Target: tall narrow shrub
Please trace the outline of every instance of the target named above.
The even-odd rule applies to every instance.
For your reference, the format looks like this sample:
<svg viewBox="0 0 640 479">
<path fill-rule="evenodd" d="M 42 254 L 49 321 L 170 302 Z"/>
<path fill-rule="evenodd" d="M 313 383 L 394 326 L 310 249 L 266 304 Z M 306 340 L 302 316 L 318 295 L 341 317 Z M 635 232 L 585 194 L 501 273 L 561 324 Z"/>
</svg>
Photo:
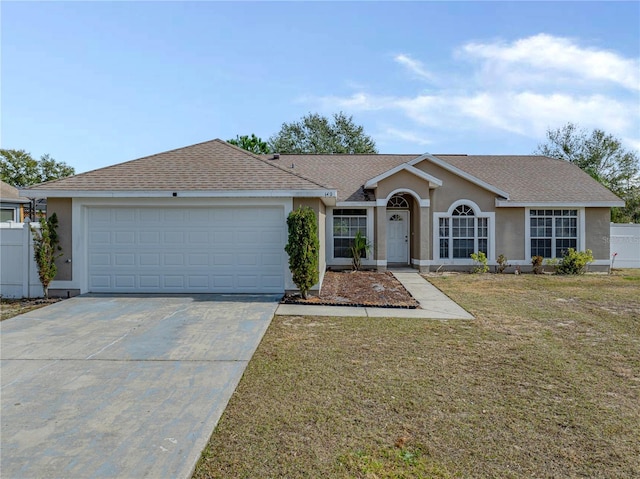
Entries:
<svg viewBox="0 0 640 479">
<path fill-rule="evenodd" d="M 317 223 L 314 211 L 309 207 L 301 207 L 290 213 L 287 219 L 288 233 L 288 242 L 284 249 L 289 256 L 289 267 L 292 273 L 293 281 L 298 288 L 302 297 L 306 299 L 308 292 L 312 286 L 318 282 L 319 246 Z"/>
<path fill-rule="evenodd" d="M 39 278 L 43 288 L 45 298 L 48 298 L 48 288 L 50 283 L 55 277 L 57 272 L 57 268 L 55 264 L 55 259 L 61 255 L 61 250 L 57 233 L 58 221 L 56 213 L 54 213 L 47 219 L 41 217 L 39 223 L 41 228 L 37 229 L 32 227 L 31 230 L 33 235 L 34 249 L 34 258 L 37 265 Z"/>
</svg>

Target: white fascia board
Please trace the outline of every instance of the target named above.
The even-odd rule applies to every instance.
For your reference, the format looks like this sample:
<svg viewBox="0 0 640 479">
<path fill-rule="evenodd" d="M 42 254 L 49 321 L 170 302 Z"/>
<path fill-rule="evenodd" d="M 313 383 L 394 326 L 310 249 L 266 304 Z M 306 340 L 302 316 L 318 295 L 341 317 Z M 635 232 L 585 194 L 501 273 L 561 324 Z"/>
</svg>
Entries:
<svg viewBox="0 0 640 479">
<path fill-rule="evenodd" d="M 596 207 L 625 207 L 625 202 L 621 201 L 600 201 L 578 202 L 564 202 L 560 201 L 544 202 L 513 202 L 505 200 L 496 199 L 495 204 L 496 207 L 518 207 L 541 208 L 573 208 Z"/>
<path fill-rule="evenodd" d="M 424 160 L 429 161 L 465 179 L 470 182 L 507 199 L 509 198 L 509 194 L 506 192 L 450 164 L 426 152 L 425 154 L 418 157 L 407 163 L 412 166 L 417 164 Z"/>
<path fill-rule="evenodd" d="M 407 163 L 403 163 L 367 181 L 364 186 L 365 189 L 377 188 L 377 183 L 403 170 L 407 171 L 429 182 L 430 187 L 437 187 L 442 186 L 442 181 L 439 179 Z"/>
<path fill-rule="evenodd" d="M 316 197 L 325 199 L 337 198 L 337 190 L 321 189 L 312 189 L 308 190 L 231 190 L 227 191 L 215 190 L 203 190 L 199 191 L 191 190 L 186 191 L 178 190 L 173 191 L 167 190 L 154 191 L 152 190 L 130 190 L 114 191 L 92 190 L 37 190 L 38 197 L 48 197 L 53 198 L 57 197 L 66 198 L 72 197 L 93 198 L 159 198 L 172 197 L 175 192 L 177 197 L 199 198 L 197 197 L 208 198 L 267 198 L 278 197 L 282 198 L 291 197 Z M 29 192 L 20 192 L 24 194 Z M 35 189 L 32 193 L 36 193 Z"/>
</svg>

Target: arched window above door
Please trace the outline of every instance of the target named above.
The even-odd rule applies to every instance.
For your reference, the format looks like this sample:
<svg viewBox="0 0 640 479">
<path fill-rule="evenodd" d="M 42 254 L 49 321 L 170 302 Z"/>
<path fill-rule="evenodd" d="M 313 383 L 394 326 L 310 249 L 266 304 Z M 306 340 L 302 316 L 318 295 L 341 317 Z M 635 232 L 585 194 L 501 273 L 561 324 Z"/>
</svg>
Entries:
<svg viewBox="0 0 640 479">
<path fill-rule="evenodd" d="M 409 209 L 409 203 L 406 199 L 402 194 L 395 194 L 387 201 L 387 208 L 396 209 Z"/>
</svg>

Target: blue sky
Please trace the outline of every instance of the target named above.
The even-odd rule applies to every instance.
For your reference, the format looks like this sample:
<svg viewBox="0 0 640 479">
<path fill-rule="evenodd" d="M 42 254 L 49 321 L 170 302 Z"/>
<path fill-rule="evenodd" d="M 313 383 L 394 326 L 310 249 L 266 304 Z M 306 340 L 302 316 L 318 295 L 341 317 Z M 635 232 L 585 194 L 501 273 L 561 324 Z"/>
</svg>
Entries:
<svg viewBox="0 0 640 479">
<path fill-rule="evenodd" d="M 544 138 L 546 130 L 572 121 L 587 129 L 601 128 L 620 137 L 628 148 L 640 150 L 640 2 L 283 2 L 4 2 L 0 2 L 1 26 L 1 147 L 24 149 L 38 157 L 46 152 L 81 172 L 215 138 L 227 139 L 252 132 L 266 140 L 286 122 L 296 121 L 311 111 L 327 115 L 344 110 L 376 140 L 380 153 L 530 154 Z"/>
</svg>

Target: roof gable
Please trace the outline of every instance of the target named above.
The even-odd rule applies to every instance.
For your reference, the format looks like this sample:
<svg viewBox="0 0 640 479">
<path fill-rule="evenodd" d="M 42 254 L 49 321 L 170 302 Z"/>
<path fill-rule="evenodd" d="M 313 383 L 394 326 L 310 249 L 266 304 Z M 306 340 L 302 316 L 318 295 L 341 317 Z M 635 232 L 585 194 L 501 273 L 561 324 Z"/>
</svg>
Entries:
<svg viewBox="0 0 640 479">
<path fill-rule="evenodd" d="M 403 163 L 367 181 L 364 185 L 365 189 L 377 188 L 377 183 L 402 171 L 408 172 L 428 182 L 431 188 L 442 186 L 442 181 L 439 179 L 423 171 L 416 168 L 410 163 Z"/>
<path fill-rule="evenodd" d="M 444 169 L 461 177 L 472 183 L 500 196 L 509 200 L 509 193 L 479 178 L 472 174 L 428 153 L 421 155 L 408 163 L 411 165 L 416 165 L 425 160 L 437 165 Z"/>
</svg>

